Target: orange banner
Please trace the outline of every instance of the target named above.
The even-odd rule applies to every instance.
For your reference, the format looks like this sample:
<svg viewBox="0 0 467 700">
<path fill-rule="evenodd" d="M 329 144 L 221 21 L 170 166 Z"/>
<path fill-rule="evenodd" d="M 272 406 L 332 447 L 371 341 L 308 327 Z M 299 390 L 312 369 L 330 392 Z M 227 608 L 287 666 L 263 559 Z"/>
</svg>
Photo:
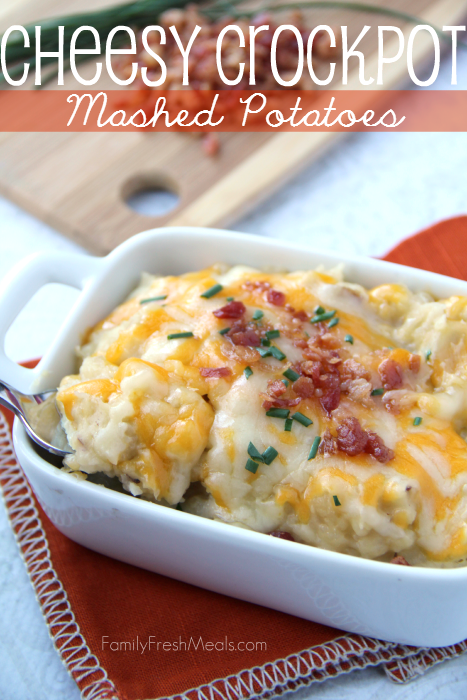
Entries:
<svg viewBox="0 0 467 700">
<path fill-rule="evenodd" d="M 298 91 L 294 90 L 280 90 L 260 92 L 237 90 L 211 91 L 182 90 L 178 91 L 124 90 L 100 92 L 44 90 L 24 91 L 0 90 L 0 132 L 29 132 L 164 131 L 276 132 L 281 131 L 349 131 L 460 132 L 467 131 L 467 91 L 408 90 L 404 91 L 372 90 L 351 91 L 337 90 Z"/>
</svg>

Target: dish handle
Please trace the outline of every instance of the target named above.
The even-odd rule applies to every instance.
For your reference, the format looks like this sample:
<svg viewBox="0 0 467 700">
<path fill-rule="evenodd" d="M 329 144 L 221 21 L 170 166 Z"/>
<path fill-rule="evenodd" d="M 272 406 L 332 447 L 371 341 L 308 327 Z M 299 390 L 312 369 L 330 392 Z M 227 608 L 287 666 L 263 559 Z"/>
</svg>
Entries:
<svg viewBox="0 0 467 700">
<path fill-rule="evenodd" d="M 40 367 L 29 369 L 18 365 L 5 354 L 5 337 L 8 330 L 19 313 L 36 292 L 44 286 L 51 283 L 60 283 L 83 290 L 89 286 L 102 262 L 102 258 L 87 255 L 60 253 L 40 253 L 27 258 L 11 270 L 0 285 L 0 379 L 5 381 L 21 393 L 28 394 L 34 393 L 34 386 L 35 380 L 40 374 Z"/>
</svg>

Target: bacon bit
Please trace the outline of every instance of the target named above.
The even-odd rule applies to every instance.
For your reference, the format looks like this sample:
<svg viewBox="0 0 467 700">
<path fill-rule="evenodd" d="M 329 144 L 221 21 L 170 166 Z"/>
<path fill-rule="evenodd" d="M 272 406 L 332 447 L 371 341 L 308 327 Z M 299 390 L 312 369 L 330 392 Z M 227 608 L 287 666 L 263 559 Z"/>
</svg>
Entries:
<svg viewBox="0 0 467 700">
<path fill-rule="evenodd" d="M 331 360 L 336 359 L 340 359 L 339 351 L 335 349 L 328 349 L 317 347 L 314 350 L 314 357 L 313 355 L 313 351 L 310 347 L 309 352 L 309 359 L 319 361 L 325 366 L 329 364 Z"/>
<path fill-rule="evenodd" d="M 278 538 L 289 541 L 295 542 L 295 540 L 291 534 L 287 532 L 283 531 L 275 531 L 268 533 L 270 536 Z"/>
<path fill-rule="evenodd" d="M 202 147 L 204 152 L 207 156 L 212 157 L 216 155 L 219 151 L 220 147 L 220 143 L 218 133 L 211 132 L 204 135 L 202 141 Z"/>
<path fill-rule="evenodd" d="M 315 332 L 318 334 L 313 338 L 313 342 L 315 342 L 319 344 L 319 338 L 324 335 L 328 333 L 328 326 L 326 322 L 320 322 L 314 324 Z"/>
<path fill-rule="evenodd" d="M 419 372 L 421 364 L 421 356 L 419 355 L 414 354 L 410 354 L 408 363 L 410 371 L 411 370 L 415 375 Z"/>
<path fill-rule="evenodd" d="M 341 379 L 343 382 L 348 380 L 361 379 L 370 379 L 370 372 L 360 363 L 353 359 L 348 359 L 343 362 L 341 369 Z"/>
<path fill-rule="evenodd" d="M 242 286 L 242 288 L 251 291 L 256 290 L 265 291 L 266 289 L 270 289 L 270 283 L 266 281 L 255 280 L 257 281 L 246 281 Z"/>
<path fill-rule="evenodd" d="M 236 345 L 251 346 L 255 347 L 260 346 L 260 339 L 258 335 L 255 331 L 251 330 L 247 330 L 244 332 L 238 332 L 226 334 L 231 338 L 233 343 Z"/>
<path fill-rule="evenodd" d="M 219 368 L 200 368 L 200 373 L 202 377 L 209 378 L 221 378 L 226 377 L 231 375 L 231 370 L 227 367 L 223 367 Z"/>
<path fill-rule="evenodd" d="M 351 417 L 343 420 L 343 421 L 337 428 L 337 444 L 340 450 L 341 451 L 350 456 L 355 456 L 364 452 L 368 441 L 368 436 L 361 426 L 357 418 Z"/>
<path fill-rule="evenodd" d="M 268 386 L 267 391 L 269 395 L 276 397 L 280 396 L 286 392 L 287 388 L 285 384 L 280 380 L 276 380 L 268 382 Z"/>
<path fill-rule="evenodd" d="M 255 347 L 260 346 L 261 343 L 260 336 L 253 324 L 249 325 L 245 324 L 244 321 L 235 321 L 229 332 L 224 337 L 230 338 L 234 345 L 250 346 Z"/>
<path fill-rule="evenodd" d="M 220 348 L 222 355 L 229 360 L 243 364 L 246 366 L 258 363 L 261 359 L 259 354 L 255 348 L 250 346 L 235 345 L 233 342 L 225 342 L 227 343 L 222 343 Z"/>
<path fill-rule="evenodd" d="M 262 405 L 267 411 L 271 408 L 284 408 L 293 407 L 297 405 L 301 402 L 301 398 L 284 398 L 272 397 L 262 394 L 266 397 Z"/>
<path fill-rule="evenodd" d="M 293 369 L 299 373 L 311 378 L 317 385 L 320 379 L 322 364 L 318 361 L 305 361 L 293 366 Z"/>
<path fill-rule="evenodd" d="M 339 406 L 340 400 L 340 387 L 339 376 L 335 374 L 328 374 L 320 377 L 320 387 L 323 391 L 323 395 L 320 399 L 321 406 L 328 415 Z"/>
<path fill-rule="evenodd" d="M 339 354 L 339 351 L 335 349 L 332 349 L 327 351 L 327 362 L 331 364 L 333 364 L 340 363 L 342 362 L 342 359 Z"/>
<path fill-rule="evenodd" d="M 272 380 L 268 382 L 267 394 L 261 394 L 264 399 L 262 406 L 267 410 L 271 408 L 282 408 L 297 406 L 301 401 L 301 397 L 287 398 L 283 397 L 283 394 L 288 391 L 286 385 L 280 380 Z"/>
<path fill-rule="evenodd" d="M 320 343 L 320 337 L 315 338 L 312 342 L 308 341 L 308 348 L 304 350 L 303 355 L 306 359 L 320 362 L 324 364 L 328 364 L 330 360 L 334 358 L 340 360 L 339 350 L 321 347 L 313 343 Z"/>
<path fill-rule="evenodd" d="M 357 379 L 349 380 L 341 384 L 341 390 L 347 393 L 350 400 L 368 407 L 373 406 L 373 401 L 371 396 L 372 386 L 366 379 L 361 378 Z"/>
<path fill-rule="evenodd" d="M 410 566 L 410 565 L 405 558 L 401 555 L 396 555 L 391 561 L 390 563 L 393 564 L 397 565 Z"/>
<path fill-rule="evenodd" d="M 328 415 L 337 408 L 340 402 L 341 389 L 340 384 L 340 375 L 338 370 L 338 366 L 342 361 L 338 350 L 334 348 L 321 347 L 321 341 L 323 337 L 327 343 L 325 336 L 314 338 L 308 342 L 308 348 L 304 349 L 303 356 L 307 359 L 294 365 L 292 368 L 300 374 L 311 378 L 315 387 L 314 395 L 320 399 L 321 406 Z"/>
<path fill-rule="evenodd" d="M 307 360 L 318 362 L 322 363 L 325 359 L 325 355 L 322 349 L 312 346 L 308 345 L 308 346 L 303 353 L 303 357 Z"/>
<path fill-rule="evenodd" d="M 350 399 L 364 405 L 371 405 L 370 399 L 372 387 L 368 380 L 371 376 L 365 367 L 353 359 L 344 360 L 344 362 L 340 368 L 341 384 L 341 391 L 348 394 Z"/>
<path fill-rule="evenodd" d="M 382 396 L 382 402 L 386 408 L 387 412 L 393 415 L 399 415 L 401 411 L 399 396 L 394 397 L 394 395 L 390 393 L 387 394 Z"/>
<path fill-rule="evenodd" d="M 217 318 L 221 318 L 238 319 L 242 317 L 246 311 L 246 308 L 242 302 L 236 301 L 232 301 L 226 305 L 212 312 Z"/>
<path fill-rule="evenodd" d="M 329 349 L 336 349 L 341 347 L 341 342 L 338 336 L 327 332 L 327 325 L 326 328 L 326 332 L 319 335 L 316 340 L 319 345 L 324 348 Z"/>
<path fill-rule="evenodd" d="M 303 322 L 309 321 L 309 317 L 307 313 L 303 310 L 296 311 L 296 309 L 289 304 L 285 304 L 285 309 L 295 318 Z"/>
<path fill-rule="evenodd" d="M 293 345 L 301 349 L 305 349 L 308 346 L 307 341 L 308 340 L 302 339 L 296 339 L 293 341 Z"/>
<path fill-rule="evenodd" d="M 378 461 L 382 463 L 389 462 L 394 456 L 394 452 L 385 446 L 382 438 L 372 431 L 365 431 L 360 424 L 357 418 L 353 417 L 347 417 L 337 426 L 337 438 L 334 438 L 329 431 L 326 431 L 320 446 L 320 452 L 323 454 L 334 454 L 338 450 L 352 457 L 365 453 L 371 455 Z"/>
<path fill-rule="evenodd" d="M 310 398 L 314 395 L 315 388 L 312 379 L 308 377 L 302 376 L 294 382 L 293 387 L 294 392 L 303 399 Z"/>
<path fill-rule="evenodd" d="M 399 389 L 403 383 L 403 369 L 400 364 L 391 358 L 387 358 L 380 363 L 378 370 L 384 389 L 388 390 Z"/>
<path fill-rule="evenodd" d="M 395 456 L 393 451 L 385 445 L 381 437 L 372 431 L 367 431 L 367 443 L 364 451 L 372 455 L 375 459 L 381 463 L 386 463 L 392 460 Z"/>
<path fill-rule="evenodd" d="M 284 293 L 280 291 L 272 289 L 269 289 L 266 296 L 268 302 L 276 306 L 285 306 L 286 297 Z"/>
<path fill-rule="evenodd" d="M 330 433 L 329 429 L 326 429 L 323 436 L 318 449 L 318 453 L 327 456 L 335 454 L 338 452 L 338 447 L 336 438 Z"/>
</svg>

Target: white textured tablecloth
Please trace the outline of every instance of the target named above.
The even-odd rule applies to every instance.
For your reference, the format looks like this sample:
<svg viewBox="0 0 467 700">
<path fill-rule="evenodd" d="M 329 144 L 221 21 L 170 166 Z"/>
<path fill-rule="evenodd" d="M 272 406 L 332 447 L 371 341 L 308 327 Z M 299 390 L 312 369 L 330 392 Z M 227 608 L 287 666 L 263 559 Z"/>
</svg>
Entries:
<svg viewBox="0 0 467 700">
<path fill-rule="evenodd" d="M 350 253 L 379 255 L 406 236 L 442 218 L 467 212 L 467 134 L 403 134 L 377 133 L 352 135 L 249 216 L 236 224 L 236 230 L 292 240 L 298 243 Z M 11 531 L 2 503 L 0 509 L 0 700 L 78 700 L 79 693 L 54 650 Z M 467 656 L 440 665 L 407 686 L 393 685 L 379 669 L 366 669 L 287 695 L 287 700 L 309 698 L 334 700 L 464 700 L 467 696 Z M 15 360 L 41 356 L 77 293 L 69 288 L 42 290 L 41 295 L 26 308 L 10 330 L 6 349 Z M 79 250 L 77 246 L 0 197 L 0 279 L 22 258 L 35 251 L 60 250 Z M 467 87 L 467 51 L 459 60 L 459 87 Z M 445 66 L 443 78 L 435 86 L 449 87 L 449 66 Z"/>
</svg>

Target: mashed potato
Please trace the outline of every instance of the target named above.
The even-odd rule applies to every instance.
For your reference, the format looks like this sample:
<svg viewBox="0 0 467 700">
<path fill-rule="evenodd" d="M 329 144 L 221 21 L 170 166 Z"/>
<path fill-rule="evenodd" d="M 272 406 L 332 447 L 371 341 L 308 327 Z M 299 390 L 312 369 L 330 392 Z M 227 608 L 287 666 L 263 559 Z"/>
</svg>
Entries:
<svg viewBox="0 0 467 700">
<path fill-rule="evenodd" d="M 119 478 L 130 493 L 203 516 L 265 533 L 287 533 L 299 542 L 361 557 L 390 561 L 397 553 L 413 565 L 450 566 L 465 564 L 467 553 L 467 446 L 464 438 L 467 425 L 467 299 L 458 297 L 438 301 L 426 294 L 414 294 L 401 285 L 385 284 L 371 290 L 344 281 L 340 270 L 324 272 L 267 273 L 241 266 L 230 268 L 219 266 L 178 277 L 144 276 L 131 297 L 89 332 L 79 349 L 80 373 L 63 379 L 56 399 L 62 426 L 75 453 L 66 459 L 66 468 L 81 473 L 103 472 Z"/>
</svg>

